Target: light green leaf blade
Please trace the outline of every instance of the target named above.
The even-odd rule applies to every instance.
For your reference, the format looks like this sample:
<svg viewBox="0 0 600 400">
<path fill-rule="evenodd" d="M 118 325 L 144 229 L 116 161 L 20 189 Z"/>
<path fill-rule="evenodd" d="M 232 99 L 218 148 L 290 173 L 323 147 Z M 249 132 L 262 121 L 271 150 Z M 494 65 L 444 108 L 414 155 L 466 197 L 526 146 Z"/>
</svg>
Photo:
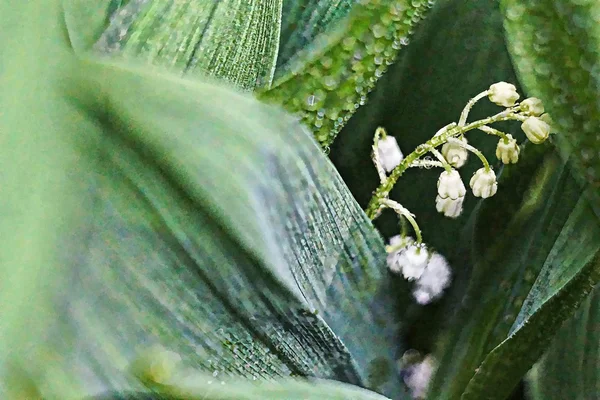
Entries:
<svg viewBox="0 0 600 400">
<path fill-rule="evenodd" d="M 570 0 L 561 2 L 546 0 L 537 1 L 503 0 L 502 4 L 509 47 L 519 75 L 529 94 L 543 99 L 561 134 L 558 144 L 564 158 L 571 157 L 578 172 L 577 177 L 591 184 L 595 189 L 591 191 L 597 212 L 600 202 L 600 164 L 598 126 L 600 122 L 600 104 L 598 94 L 598 86 L 600 82 L 600 26 L 597 19 L 600 14 L 600 3 L 592 0 Z"/>
<path fill-rule="evenodd" d="M 168 384 L 153 386 L 155 396 L 160 394 L 161 398 L 199 400 L 261 400 L 265 399 L 306 400 L 386 400 L 387 398 L 372 392 L 353 386 L 333 381 L 314 379 L 307 381 L 296 379 L 283 379 L 278 382 L 264 382 L 260 383 L 244 381 L 239 379 L 232 379 L 222 384 L 215 384 L 213 376 L 194 373 L 180 381 L 176 380 Z M 96 400 L 102 400 L 116 397 L 116 393 L 113 397 L 107 395 L 95 397 Z M 136 393 L 137 398 L 141 399 L 144 395 L 140 393 Z M 133 395 L 124 393 L 119 395 Z"/>
<path fill-rule="evenodd" d="M 116 54 L 144 60 L 152 64 L 165 66 L 182 73 L 194 75 L 210 75 L 228 82 L 241 89 L 251 90 L 258 86 L 267 85 L 272 81 L 278 52 L 281 18 L 282 0 L 214 0 L 210 1 L 198 0 L 173 1 L 168 0 L 132 0 L 111 17 L 111 22 L 96 44 L 95 49 L 101 53 Z"/>
<path fill-rule="evenodd" d="M 564 325 L 554 339 L 551 346 L 542 358 L 534 367 L 529 375 L 530 394 L 532 399 L 537 400 L 571 399 L 576 400 L 591 400 L 596 398 L 600 392 L 600 370 L 599 366 L 600 354 L 600 290 L 596 289 L 593 294 L 589 296 L 573 318 Z"/>
<path fill-rule="evenodd" d="M 600 248 L 600 225 L 582 190 L 573 177 L 570 168 L 548 149 L 545 155 L 529 145 L 523 153 L 523 158 L 516 166 L 505 168 L 498 195 L 484 202 L 478 213 L 478 221 L 473 236 L 474 247 L 473 256 L 474 264 L 468 290 L 442 347 L 441 364 L 433 383 L 430 397 L 444 399 L 504 399 L 545 349 L 561 322 L 569 317 L 599 279 L 600 266 L 594 257 Z"/>
<path fill-rule="evenodd" d="M 397 375 L 395 352 L 399 343 L 393 321 L 393 293 L 386 278 L 384 244 L 327 159 L 322 155 L 309 132 L 279 109 L 258 103 L 255 99 L 209 83 L 195 82 L 148 70 L 76 60 L 63 43 L 38 54 L 61 58 L 55 63 L 20 64 L 18 57 L 11 58 L 9 73 L 26 72 L 16 86 L 6 86 L 1 99 L 8 110 L 0 121 L 3 130 L 12 135 L 1 149 L 2 160 L 19 167 L 4 174 L 2 184 L 11 194 L 3 197 L 2 210 L 19 210 L 3 221 L 2 282 L 19 283 L 2 293 L 1 319 L 19 324 L 0 327 L 3 366 L 8 359 L 21 364 L 45 393 L 65 398 L 66 394 L 136 389 L 141 385 L 124 371 L 139 347 L 156 342 L 182 355 L 186 364 L 220 377 L 237 376 L 267 380 L 293 375 L 329 378 L 371 387 L 396 398 L 405 396 Z M 38 178 L 57 176 L 33 191 Z M 18 88 L 23 101 L 12 103 Z M 47 199 L 39 193 L 48 188 Z M 39 121 L 46 127 L 40 134 Z"/>
<path fill-rule="evenodd" d="M 267 101 L 283 105 L 288 111 L 298 114 L 304 123 L 311 128 L 320 144 L 327 150 L 341 129 L 359 107 L 367 101 L 367 96 L 377 81 L 395 60 L 400 49 L 407 44 L 413 28 L 424 16 L 433 3 L 423 0 L 412 1 L 404 0 L 385 1 L 377 0 L 355 2 L 347 16 L 336 23 L 334 27 L 316 36 L 314 40 L 291 58 L 286 64 L 278 68 L 272 87 L 260 92 L 260 97 Z"/>
</svg>

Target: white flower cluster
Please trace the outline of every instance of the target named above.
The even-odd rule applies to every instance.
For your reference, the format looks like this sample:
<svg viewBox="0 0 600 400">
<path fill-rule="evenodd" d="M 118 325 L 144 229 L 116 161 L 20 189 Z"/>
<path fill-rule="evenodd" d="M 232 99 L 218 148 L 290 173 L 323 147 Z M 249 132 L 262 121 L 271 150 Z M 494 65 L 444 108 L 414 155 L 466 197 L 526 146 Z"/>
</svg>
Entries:
<svg viewBox="0 0 600 400">
<path fill-rule="evenodd" d="M 440 297 L 444 290 L 450 285 L 451 277 L 451 273 L 450 268 L 445 258 L 437 253 L 430 253 L 424 245 L 417 246 L 411 237 L 403 237 L 396 235 L 390 239 L 390 243 L 388 247 L 387 266 L 393 272 L 400 273 L 409 281 L 415 281 L 415 286 L 413 292 L 413 296 L 419 304 L 427 304 Z"/>
<path fill-rule="evenodd" d="M 425 399 L 430 382 L 437 367 L 437 363 L 432 355 L 426 355 L 422 361 L 406 365 L 402 370 L 403 379 L 410 391 L 413 399 Z M 407 352 L 415 352 L 414 350 L 410 350 Z"/>
</svg>

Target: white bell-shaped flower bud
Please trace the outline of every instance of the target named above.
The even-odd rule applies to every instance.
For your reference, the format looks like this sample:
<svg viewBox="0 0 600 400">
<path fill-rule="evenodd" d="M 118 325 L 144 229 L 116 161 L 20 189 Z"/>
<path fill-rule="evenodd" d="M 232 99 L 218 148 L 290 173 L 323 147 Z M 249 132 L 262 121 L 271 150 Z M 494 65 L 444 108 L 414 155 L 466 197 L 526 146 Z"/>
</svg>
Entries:
<svg viewBox="0 0 600 400">
<path fill-rule="evenodd" d="M 470 181 L 470 186 L 475 196 L 483 198 L 488 198 L 496 194 L 497 190 L 497 186 L 496 175 L 492 169 L 487 170 L 487 172 L 485 168 L 479 168 L 473 176 Z"/>
<path fill-rule="evenodd" d="M 520 103 L 520 107 L 523 112 L 528 115 L 537 117 L 541 116 L 544 112 L 544 107 L 542 102 L 539 98 L 531 97 L 524 100 Z"/>
<path fill-rule="evenodd" d="M 549 135 L 551 130 L 551 126 L 545 121 L 541 118 L 535 117 L 529 117 L 522 123 L 521 128 L 525 133 L 530 142 L 537 144 L 543 143 L 547 139 Z"/>
<path fill-rule="evenodd" d="M 400 254 L 405 251 L 408 247 L 414 243 L 414 239 L 410 237 L 406 236 L 397 235 L 391 238 L 388 246 L 387 265 L 390 270 L 395 273 L 399 273 L 402 272 L 402 267 L 399 262 L 400 260 Z"/>
<path fill-rule="evenodd" d="M 437 183 L 438 195 L 442 198 L 446 198 L 457 199 L 465 196 L 466 192 L 465 186 L 457 170 L 451 168 L 451 171 L 445 171 L 441 173 Z"/>
<path fill-rule="evenodd" d="M 414 399 L 423 399 L 426 397 L 428 388 L 435 372 L 438 367 L 437 361 L 430 355 L 428 355 L 420 362 L 407 368 L 403 375 L 404 375 L 403 379 L 406 385 L 409 389 L 411 393 L 411 397 Z"/>
<path fill-rule="evenodd" d="M 454 142 L 450 142 L 443 145 L 441 151 L 442 154 L 449 164 L 456 168 L 462 167 L 466 162 L 468 158 L 468 150 L 458 144 Z M 461 141 L 465 144 L 468 144 L 467 140 L 464 136 L 457 139 Z"/>
<path fill-rule="evenodd" d="M 396 140 L 394 136 L 387 135 L 386 137 L 379 140 L 378 143 L 378 153 L 381 164 L 385 171 L 389 173 L 396 167 L 400 164 L 404 157 Z"/>
<path fill-rule="evenodd" d="M 443 198 L 437 194 L 436 199 L 436 207 L 437 211 L 444 214 L 444 216 L 451 218 L 456 218 L 461 215 L 463 208 L 464 196 L 456 199 L 453 199 L 449 197 Z"/>
<path fill-rule="evenodd" d="M 504 164 L 517 163 L 518 161 L 520 150 L 516 140 L 509 134 L 507 134 L 507 142 L 505 139 L 501 138 L 498 143 L 496 150 L 496 157 L 504 163 Z"/>
<path fill-rule="evenodd" d="M 510 107 L 514 106 L 516 102 L 520 97 L 517 91 L 515 86 L 509 83 L 505 82 L 498 82 L 490 86 L 488 90 L 488 98 L 494 103 L 500 106 L 506 107 Z"/>
<path fill-rule="evenodd" d="M 428 262 L 429 254 L 427 250 L 424 246 L 420 246 L 413 244 L 403 251 L 399 253 L 397 261 L 401 268 L 404 278 L 410 281 L 411 280 L 418 279 L 422 274 Z"/>
</svg>

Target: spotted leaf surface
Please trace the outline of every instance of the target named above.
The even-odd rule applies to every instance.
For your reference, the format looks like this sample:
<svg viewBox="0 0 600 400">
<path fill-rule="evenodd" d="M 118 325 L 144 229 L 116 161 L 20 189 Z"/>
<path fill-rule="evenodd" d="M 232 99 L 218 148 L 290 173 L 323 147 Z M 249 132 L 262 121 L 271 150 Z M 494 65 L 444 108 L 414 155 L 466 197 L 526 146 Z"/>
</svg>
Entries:
<svg viewBox="0 0 600 400">
<path fill-rule="evenodd" d="M 600 82 L 600 3 L 593 0 L 556 1 L 548 0 L 503 0 L 502 4 L 509 47 L 521 80 L 528 90 L 528 94 L 542 98 L 552 114 L 560 134 L 559 146 L 564 157 L 573 157 L 580 179 L 591 184 L 596 188 L 593 192 L 595 204 L 600 204 L 600 137 L 598 128 L 600 124 L 600 104 L 598 95 Z"/>
<path fill-rule="evenodd" d="M 337 134 L 358 108 L 367 101 L 367 96 L 381 77 L 396 58 L 399 50 L 408 43 L 414 27 L 423 18 L 433 2 L 422 0 L 411 1 L 405 0 L 366 0 L 354 3 L 347 17 L 339 21 L 333 29 L 317 36 L 314 41 L 300 51 L 287 63 L 279 68 L 271 88 L 259 94 L 262 99 L 284 105 L 287 110 L 300 115 L 303 122 L 311 128 L 320 144 L 327 150 Z"/>
</svg>

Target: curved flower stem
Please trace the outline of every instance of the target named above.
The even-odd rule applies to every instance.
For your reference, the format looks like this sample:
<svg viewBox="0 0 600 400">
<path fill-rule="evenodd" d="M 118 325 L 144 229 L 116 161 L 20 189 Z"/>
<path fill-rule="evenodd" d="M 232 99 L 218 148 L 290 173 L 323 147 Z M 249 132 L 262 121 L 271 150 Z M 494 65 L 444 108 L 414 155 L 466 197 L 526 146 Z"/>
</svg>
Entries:
<svg viewBox="0 0 600 400">
<path fill-rule="evenodd" d="M 430 151 L 431 148 L 435 148 L 447 142 L 448 138 L 456 137 L 467 132 L 496 122 L 514 120 L 522 120 L 522 116 L 516 114 L 514 110 L 509 109 L 501 112 L 493 116 L 470 123 L 462 127 L 458 126 L 451 128 L 432 138 L 424 144 L 420 145 L 411 153 L 391 172 L 387 178 L 375 191 L 367 207 L 366 212 L 367 216 L 371 219 L 375 217 L 382 201 L 388 197 L 391 190 L 397 181 L 410 166 L 417 160 Z"/>
<path fill-rule="evenodd" d="M 451 172 L 452 168 L 443 155 L 436 149 L 432 147 L 429 151 L 436 156 L 442 165 L 442 166 L 447 172 Z"/>
<path fill-rule="evenodd" d="M 459 121 L 458 126 L 460 127 L 465 126 L 468 115 L 471 109 L 474 105 L 476 102 L 485 97 L 489 95 L 489 91 L 487 90 L 480 93 L 473 98 L 469 100 L 462 112 Z"/>
<path fill-rule="evenodd" d="M 474 147 L 462 141 L 455 138 L 449 138 L 447 143 L 453 143 L 464 148 L 469 151 L 476 155 L 482 162 L 486 171 L 490 171 L 490 167 L 488 162 L 483 153 Z"/>
<path fill-rule="evenodd" d="M 483 126 L 477 129 L 485 133 L 501 137 L 504 141 L 504 143 L 508 143 L 509 140 L 506 133 L 500 131 L 490 127 L 486 126 Z"/>
<path fill-rule="evenodd" d="M 422 235 L 419 227 L 414 217 L 414 215 L 410 213 L 407 209 L 397 202 L 386 198 L 387 199 L 382 199 L 380 204 L 384 206 L 394 210 L 398 214 L 399 218 L 403 217 L 411 224 L 415 233 L 417 245 L 418 244 L 422 243 Z"/>
</svg>

